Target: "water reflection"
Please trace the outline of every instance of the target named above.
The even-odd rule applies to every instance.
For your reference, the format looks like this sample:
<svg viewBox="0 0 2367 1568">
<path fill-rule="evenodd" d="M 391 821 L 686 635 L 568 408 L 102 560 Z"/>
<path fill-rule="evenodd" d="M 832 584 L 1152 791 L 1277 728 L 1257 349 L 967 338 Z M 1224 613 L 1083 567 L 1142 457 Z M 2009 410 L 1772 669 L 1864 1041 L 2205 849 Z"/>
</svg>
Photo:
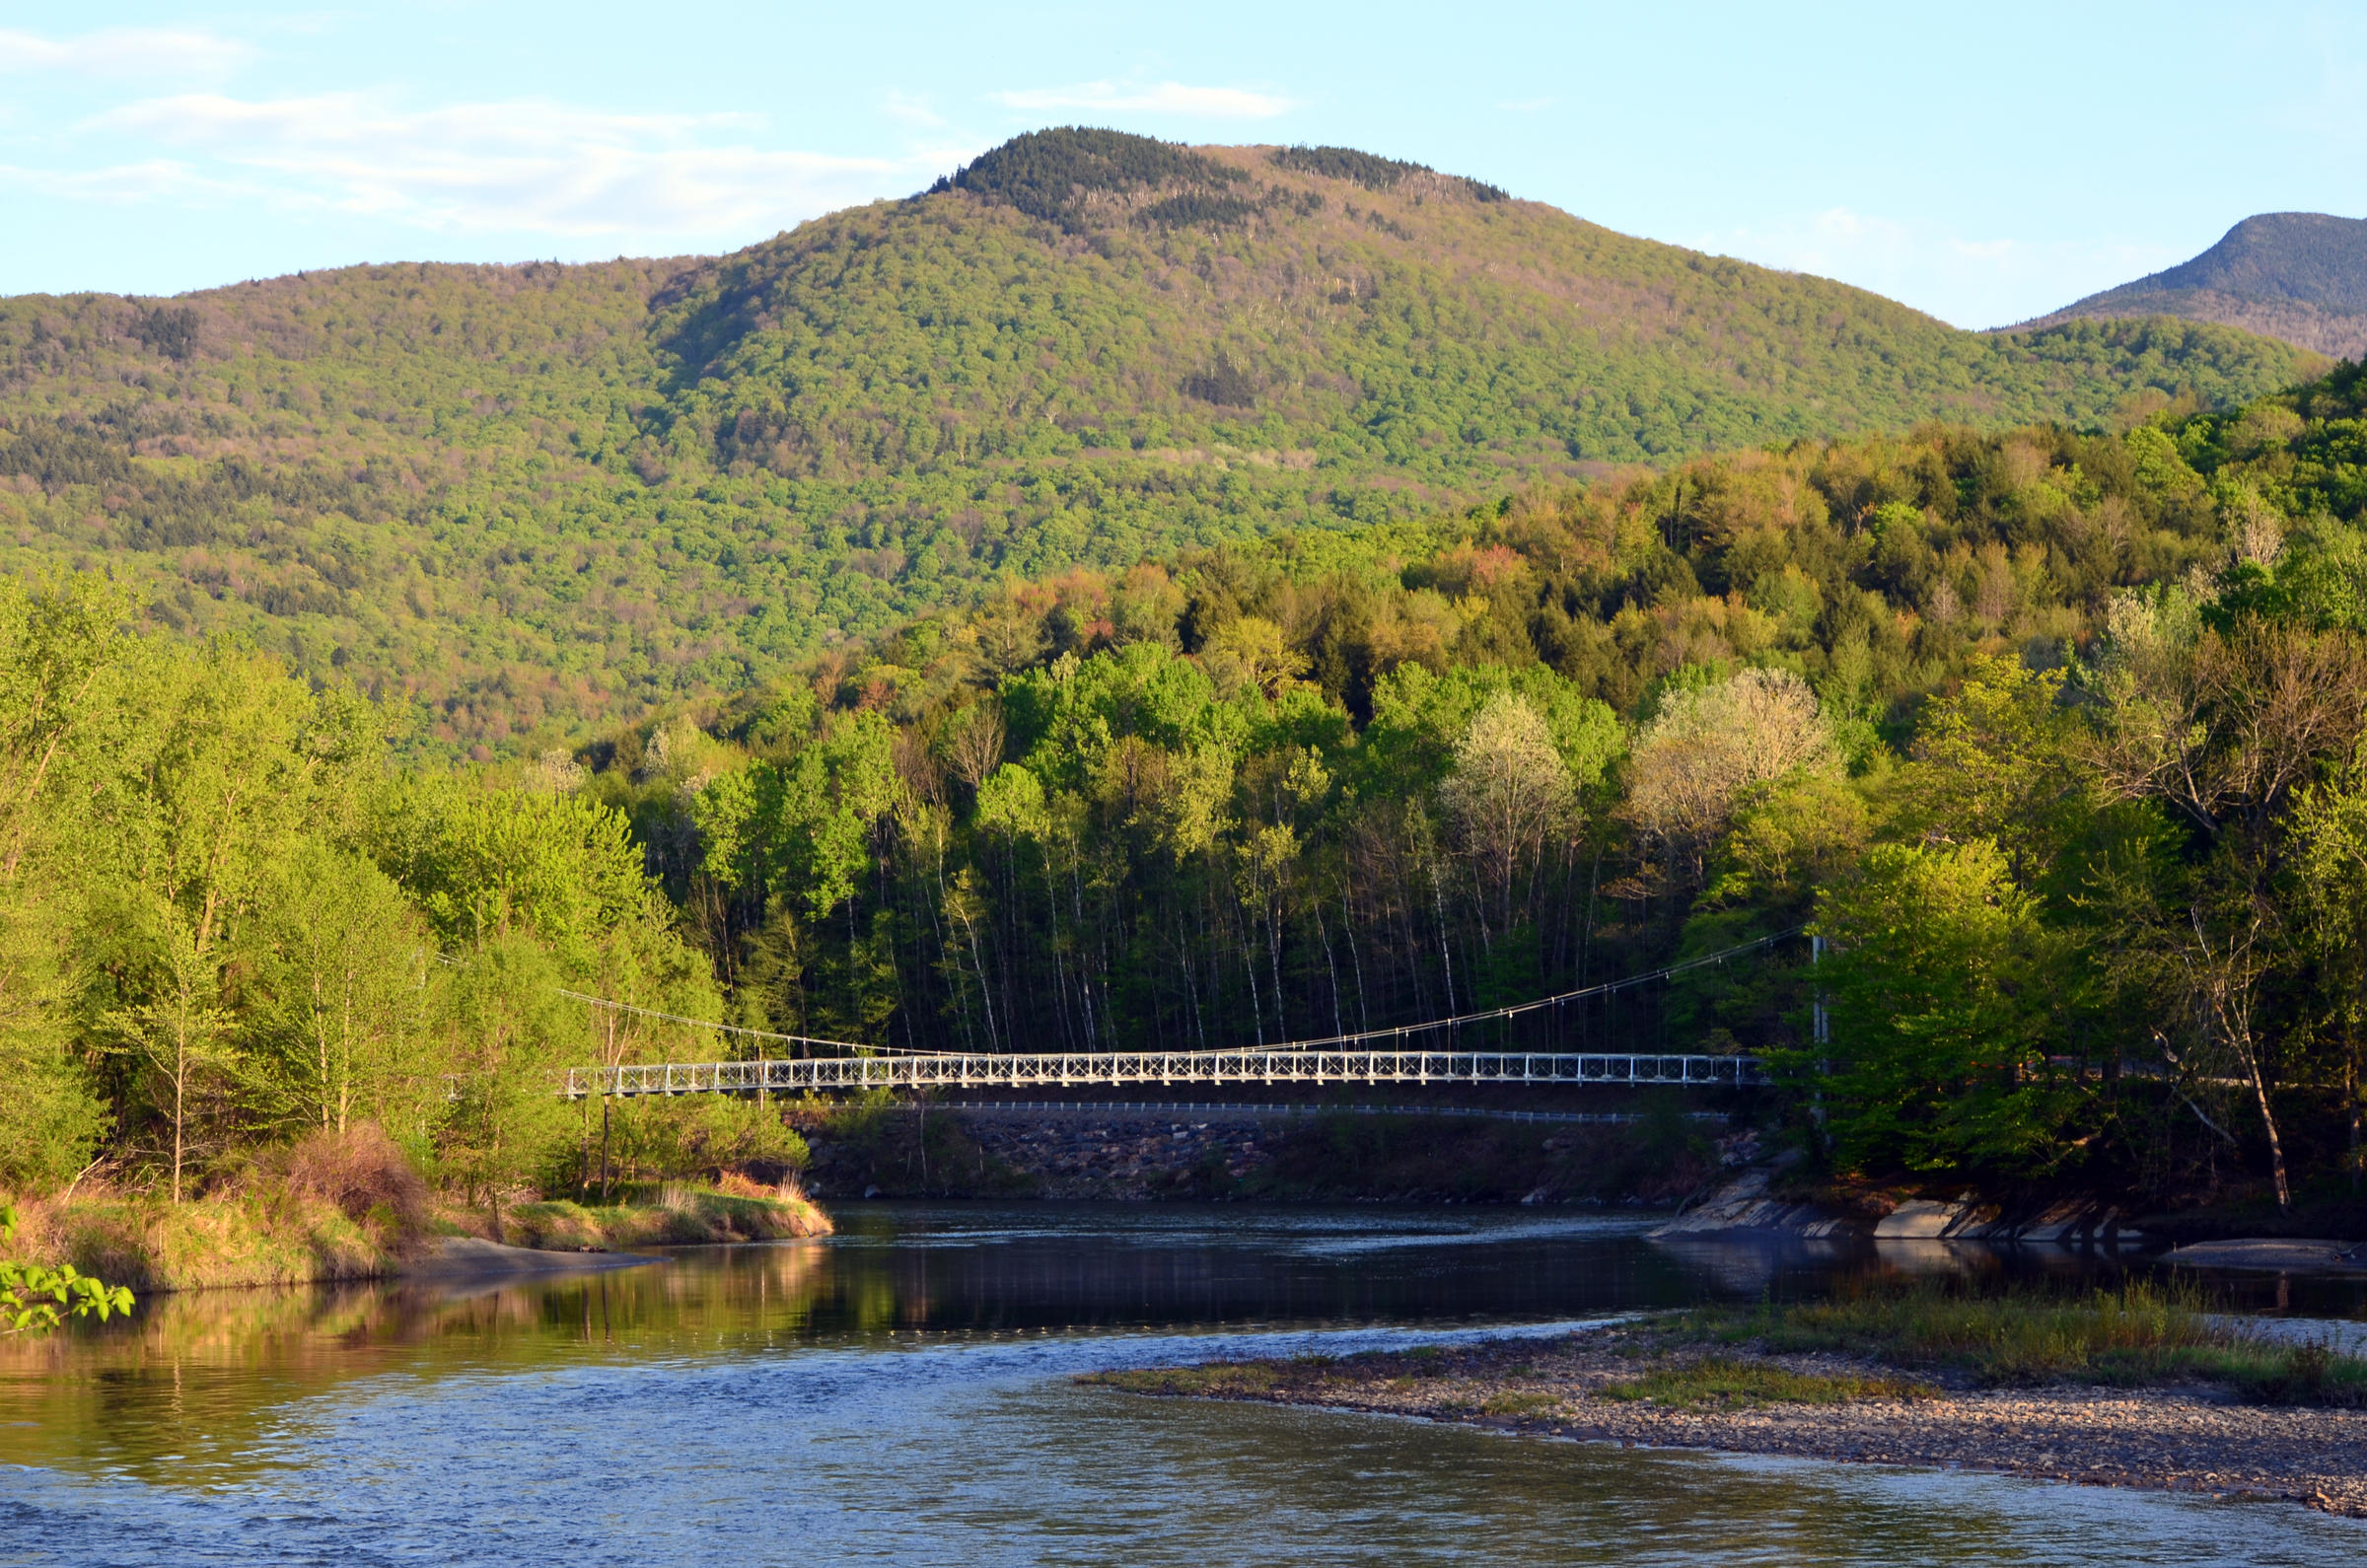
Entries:
<svg viewBox="0 0 2367 1568">
<path fill-rule="evenodd" d="M 171 1540 L 179 1560 L 799 1561 L 847 1556 L 909 1561 L 2296 1561 L 2367 1555 L 2367 1533 L 2292 1511 L 2249 1513 L 2246 1550 L 2198 1505 L 1970 1479 L 1627 1453 L 1297 1411 L 1131 1400 L 1068 1385 L 1075 1370 L 1228 1353 L 1338 1352 L 1398 1338 L 1579 1319 L 1716 1297 L 1815 1294 L 1849 1280 L 1935 1268 L 2114 1270 L 2113 1259 L 1714 1241 L 1651 1244 L 1630 1221 L 1515 1211 L 1296 1211 L 1032 1205 L 1009 1208 L 850 1206 L 834 1241 L 681 1252 L 655 1267 L 501 1284 L 429 1284 L 156 1298 L 131 1323 L 0 1350 L 0 1461 L 23 1466 L 0 1491 L 0 1557 L 62 1562 L 119 1560 L 124 1539 Z"/>
</svg>

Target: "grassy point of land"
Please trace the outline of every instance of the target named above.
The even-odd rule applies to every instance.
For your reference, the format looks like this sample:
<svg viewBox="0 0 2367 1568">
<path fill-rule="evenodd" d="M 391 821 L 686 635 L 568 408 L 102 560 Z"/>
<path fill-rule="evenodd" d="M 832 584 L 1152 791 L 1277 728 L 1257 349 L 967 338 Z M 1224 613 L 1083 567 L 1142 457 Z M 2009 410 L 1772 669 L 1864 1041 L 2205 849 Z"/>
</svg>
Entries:
<svg viewBox="0 0 2367 1568">
<path fill-rule="evenodd" d="M 100 1191 L 27 1205 L 23 1250 L 36 1262 L 69 1264 L 146 1296 L 163 1292 L 375 1279 L 400 1274 L 443 1235 L 490 1236 L 490 1221 L 481 1209 L 401 1205 L 377 1198 L 343 1203 L 307 1190 L 256 1186 L 173 1205 L 153 1195 Z M 794 1187 L 769 1189 L 727 1174 L 720 1185 L 671 1180 L 616 1204 L 588 1206 L 564 1200 L 530 1202 L 504 1208 L 501 1242 L 537 1249 L 608 1251 L 649 1247 L 761 1242 L 831 1234 L 830 1219 Z"/>
<path fill-rule="evenodd" d="M 527 1203 L 505 1211 L 505 1242 L 547 1250 L 613 1250 L 644 1247 L 724 1244 L 797 1239 L 830 1234 L 833 1228 L 827 1216 L 792 1185 L 775 1191 L 728 1176 L 717 1188 L 678 1181 L 664 1183 L 647 1201 L 592 1206 L 562 1199 Z"/>
<path fill-rule="evenodd" d="M 2197 1384 L 2223 1387 L 2241 1398 L 2263 1403 L 2367 1404 L 2367 1362 L 2318 1345 L 2270 1342 L 2214 1314 L 2197 1292 L 2140 1282 L 2081 1298 L 2030 1292 L 1977 1296 L 1936 1289 L 1807 1304 L 1694 1309 L 1651 1327 L 1663 1345 L 1714 1344 L 1761 1355 L 1841 1354 L 1954 1379 L 1973 1387 L 2033 1387 L 2063 1383 L 2132 1388 Z"/>
<path fill-rule="evenodd" d="M 2197 1297 L 2140 1284 L 2076 1299 L 2027 1291 L 1982 1298 L 1932 1288 L 1833 1303 L 1694 1309 L 1552 1340 L 1516 1339 L 1363 1354 L 1100 1373 L 1081 1382 L 1142 1394 L 1308 1405 L 1458 1422 L 1576 1440 L 1995 1471 L 2029 1477 L 2297 1503 L 2367 1518 L 2367 1362 L 2319 1344 L 2277 1343 L 2210 1313 Z"/>
</svg>

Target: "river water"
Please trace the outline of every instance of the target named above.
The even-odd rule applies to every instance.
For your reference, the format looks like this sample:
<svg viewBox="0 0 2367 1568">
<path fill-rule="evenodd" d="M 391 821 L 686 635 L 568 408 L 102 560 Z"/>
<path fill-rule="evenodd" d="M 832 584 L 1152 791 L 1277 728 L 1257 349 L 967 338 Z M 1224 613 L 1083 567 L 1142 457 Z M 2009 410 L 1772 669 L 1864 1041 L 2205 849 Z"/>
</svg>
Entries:
<svg viewBox="0 0 2367 1568">
<path fill-rule="evenodd" d="M 2300 1511 L 1945 1473 L 1606 1448 L 1349 1414 L 1140 1398 L 1073 1384 L 1077 1372 L 1240 1354 L 1326 1353 L 1564 1323 L 1715 1297 L 1812 1294 L 1869 1268 L 1986 1265 L 1925 1253 L 1884 1260 L 1697 1244 L 1671 1249 L 1619 1220 L 1469 1209 L 1308 1210 L 1032 1204 L 1015 1206 L 848 1205 L 830 1241 L 674 1251 L 657 1266 L 524 1282 L 159 1297 L 131 1324 L 11 1347 L 0 1361 L 0 1560 L 10 1563 L 1106 1564 L 2327 1564 L 2367 1561 L 2367 1527 Z"/>
</svg>

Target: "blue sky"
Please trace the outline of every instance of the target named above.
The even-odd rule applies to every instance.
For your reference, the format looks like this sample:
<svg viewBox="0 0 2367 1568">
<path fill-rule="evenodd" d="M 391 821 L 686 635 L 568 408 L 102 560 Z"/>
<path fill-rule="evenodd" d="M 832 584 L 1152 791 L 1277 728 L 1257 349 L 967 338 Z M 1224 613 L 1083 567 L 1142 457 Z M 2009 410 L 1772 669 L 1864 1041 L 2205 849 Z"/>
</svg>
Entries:
<svg viewBox="0 0 2367 1568">
<path fill-rule="evenodd" d="M 1093 122 L 1189 142 L 1342 143 L 1475 176 L 1622 231 L 1853 281 L 1969 327 L 2016 321 L 2193 254 L 2250 212 L 2294 209 L 2367 215 L 2367 8 L 2320 5 L 1596 6 L 1017 5 L 455 4 L 440 0 L 352 9 L 0 3 L 0 294 L 93 288 L 156 295 L 312 267 L 399 259 L 567 259 L 731 249 L 838 205 L 908 192 L 1010 133 L 1046 124 Z"/>
</svg>

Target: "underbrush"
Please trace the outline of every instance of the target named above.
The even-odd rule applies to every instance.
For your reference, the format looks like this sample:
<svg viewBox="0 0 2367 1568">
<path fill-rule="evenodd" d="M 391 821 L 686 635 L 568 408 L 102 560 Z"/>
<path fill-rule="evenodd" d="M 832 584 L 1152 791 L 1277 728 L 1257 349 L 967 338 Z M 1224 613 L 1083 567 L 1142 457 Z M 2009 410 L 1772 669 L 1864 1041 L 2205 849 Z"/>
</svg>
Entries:
<svg viewBox="0 0 2367 1568">
<path fill-rule="evenodd" d="M 323 1130 L 259 1157 L 204 1193 L 177 1205 L 158 1194 L 85 1184 L 70 1194 L 23 1201 L 16 1250 L 30 1262 L 70 1265 L 140 1295 L 204 1289 L 366 1280 L 394 1275 L 440 1234 L 488 1234 L 483 1209 L 441 1206 L 400 1149 L 372 1126 L 339 1132 Z M 791 1177 L 771 1187 L 728 1172 L 717 1183 L 649 1182 L 620 1204 L 589 1205 L 564 1200 L 525 1202 L 505 1209 L 502 1240 L 541 1248 L 573 1250 L 787 1239 L 829 1234 L 831 1225 Z"/>
<path fill-rule="evenodd" d="M 2144 1387 L 2195 1382 L 2223 1385 L 2253 1402 L 2367 1405 L 2367 1360 L 2335 1353 L 2326 1346 L 2274 1343 L 2213 1315 L 2198 1292 L 2140 1282 L 2077 1298 L 2030 1290 L 1982 1295 L 1933 1286 L 1817 1303 L 1779 1306 L 1762 1303 L 1757 1310 L 1695 1309 L 1675 1321 L 1667 1333 L 1778 1353 L 1824 1351 L 1872 1356 L 1895 1365 L 1951 1371 L 1981 1387 L 2079 1382 L 2119 1387 Z"/>
<path fill-rule="evenodd" d="M 313 1194 L 237 1191 L 174 1205 L 159 1196 L 100 1191 L 28 1205 L 21 1245 L 31 1258 L 72 1266 L 139 1294 L 235 1286 L 275 1286 L 315 1281 L 367 1279 L 392 1273 L 398 1262 L 400 1238 Z"/>
<path fill-rule="evenodd" d="M 365 1279 L 391 1274 L 428 1231 L 429 1190 L 396 1146 L 375 1127 L 362 1125 L 340 1132 L 323 1129 L 266 1154 L 200 1197 L 177 1205 L 156 1194 L 88 1187 L 26 1205 L 22 1247 L 36 1260 L 66 1264 L 141 1293 Z"/>
</svg>

